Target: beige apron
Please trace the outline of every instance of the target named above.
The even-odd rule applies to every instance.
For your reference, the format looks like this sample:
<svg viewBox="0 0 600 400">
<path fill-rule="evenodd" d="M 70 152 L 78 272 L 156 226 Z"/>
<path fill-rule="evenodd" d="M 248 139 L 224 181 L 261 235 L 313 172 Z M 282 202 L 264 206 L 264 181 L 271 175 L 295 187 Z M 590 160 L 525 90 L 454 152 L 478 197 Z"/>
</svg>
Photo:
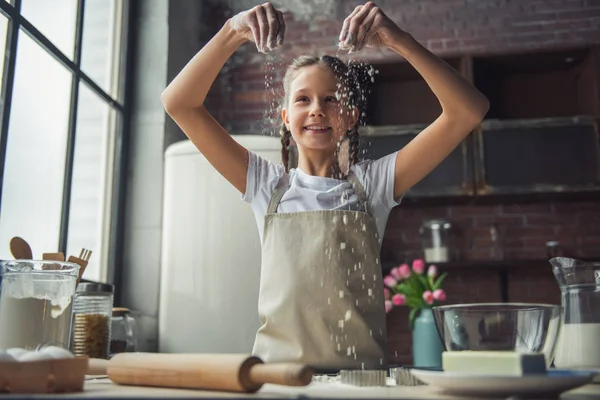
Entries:
<svg viewBox="0 0 600 400">
<path fill-rule="evenodd" d="M 354 174 L 347 178 L 352 184 L 364 211 L 325 210 L 287 213 L 277 213 L 277 207 L 288 186 L 286 179 L 282 179 L 271 198 L 264 224 L 259 302 L 258 307 L 261 324 L 256 336 L 253 352 L 267 362 L 297 361 L 306 363 L 319 370 L 335 370 L 351 368 L 378 369 L 387 368 L 386 354 L 387 340 L 382 275 L 379 259 L 380 248 L 375 221 L 369 213 L 368 203 L 365 191 Z"/>
</svg>

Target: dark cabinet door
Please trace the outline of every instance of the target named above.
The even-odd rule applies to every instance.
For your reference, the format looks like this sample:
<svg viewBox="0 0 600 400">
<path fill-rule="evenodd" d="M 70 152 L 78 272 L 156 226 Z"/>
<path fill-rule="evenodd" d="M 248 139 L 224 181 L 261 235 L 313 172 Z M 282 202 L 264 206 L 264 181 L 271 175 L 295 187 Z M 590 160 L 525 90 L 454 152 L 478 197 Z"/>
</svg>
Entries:
<svg viewBox="0 0 600 400">
<path fill-rule="evenodd" d="M 421 198 L 445 196 L 468 196 L 474 194 L 474 186 L 471 138 L 469 138 L 460 145 L 435 169 L 406 193 L 407 198 Z M 367 134 L 363 136 L 361 144 L 363 159 L 377 159 L 401 149 L 409 143 L 425 126 L 421 126 L 410 128 L 404 127 L 374 127 L 366 129 Z"/>
<path fill-rule="evenodd" d="M 552 118 L 540 120 L 488 121 L 483 123 L 481 131 L 477 136 L 478 146 L 477 158 L 478 172 L 478 194 L 529 193 L 548 193 L 594 191 L 600 189 L 599 141 L 596 120 L 591 117 L 577 117 L 573 118 Z"/>
</svg>

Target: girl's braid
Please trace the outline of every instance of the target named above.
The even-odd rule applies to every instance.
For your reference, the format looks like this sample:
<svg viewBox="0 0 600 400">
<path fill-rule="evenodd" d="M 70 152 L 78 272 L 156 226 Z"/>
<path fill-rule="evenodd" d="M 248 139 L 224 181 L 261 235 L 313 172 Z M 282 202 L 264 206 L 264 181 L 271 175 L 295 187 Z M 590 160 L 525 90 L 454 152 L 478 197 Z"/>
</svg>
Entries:
<svg viewBox="0 0 600 400">
<path fill-rule="evenodd" d="M 356 125 L 353 129 L 348 132 L 349 146 L 349 164 L 352 165 L 358 163 L 359 157 L 359 135 L 358 128 Z"/>
<path fill-rule="evenodd" d="M 286 172 L 289 172 L 289 149 L 291 134 L 290 130 L 288 130 L 286 125 L 283 122 L 280 129 L 281 142 L 282 146 L 281 151 L 282 162 Z"/>
</svg>

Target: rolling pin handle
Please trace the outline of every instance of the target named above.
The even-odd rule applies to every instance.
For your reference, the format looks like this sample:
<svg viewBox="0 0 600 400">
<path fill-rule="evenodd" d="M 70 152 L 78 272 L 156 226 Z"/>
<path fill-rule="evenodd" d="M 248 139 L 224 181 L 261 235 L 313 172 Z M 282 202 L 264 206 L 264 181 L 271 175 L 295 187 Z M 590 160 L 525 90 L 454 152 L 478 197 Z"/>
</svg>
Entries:
<svg viewBox="0 0 600 400">
<path fill-rule="evenodd" d="M 249 377 L 251 381 L 260 384 L 269 383 L 290 386 L 307 386 L 311 382 L 314 371 L 309 367 L 303 364 L 285 363 L 262 364 L 262 363 L 252 366 L 249 372 Z"/>
<path fill-rule="evenodd" d="M 107 375 L 107 370 L 108 360 L 94 358 L 90 358 L 88 361 L 88 368 L 86 372 L 86 375 Z"/>
</svg>

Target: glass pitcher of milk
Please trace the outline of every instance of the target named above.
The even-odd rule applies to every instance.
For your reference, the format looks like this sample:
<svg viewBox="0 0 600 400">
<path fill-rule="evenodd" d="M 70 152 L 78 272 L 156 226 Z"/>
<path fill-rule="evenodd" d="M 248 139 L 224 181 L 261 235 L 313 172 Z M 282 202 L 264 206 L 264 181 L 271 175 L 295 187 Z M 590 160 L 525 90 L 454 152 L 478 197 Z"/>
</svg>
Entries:
<svg viewBox="0 0 600 400">
<path fill-rule="evenodd" d="M 30 350 L 34 350 L 40 346 L 53 345 L 69 349 L 69 345 L 72 319 L 72 301 L 76 286 L 79 270 L 79 264 L 65 262 L 26 260 L 0 261 L 1 286 L 0 291 L 0 349 L 5 349 L 18 347 Z"/>
<path fill-rule="evenodd" d="M 579 260 L 561 257 L 557 257 L 550 260 L 554 274 L 560 288 L 563 311 L 561 327 L 555 352 L 554 363 L 555 367 L 567 369 L 595 369 L 600 368 L 600 262 L 584 262 Z"/>
</svg>

